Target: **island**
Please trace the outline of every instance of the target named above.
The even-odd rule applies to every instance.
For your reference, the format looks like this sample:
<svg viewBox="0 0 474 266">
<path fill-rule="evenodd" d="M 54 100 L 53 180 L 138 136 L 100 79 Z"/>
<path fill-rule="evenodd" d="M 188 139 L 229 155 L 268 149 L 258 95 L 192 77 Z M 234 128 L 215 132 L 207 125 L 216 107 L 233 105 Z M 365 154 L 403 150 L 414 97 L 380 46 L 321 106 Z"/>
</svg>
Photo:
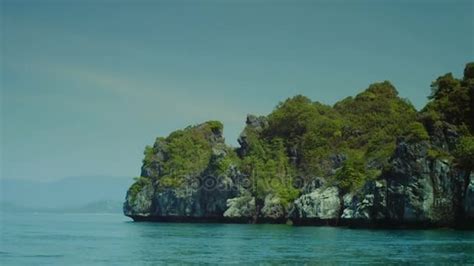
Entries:
<svg viewBox="0 0 474 266">
<path fill-rule="evenodd" d="M 287 223 L 297 225 L 315 225 L 422 228 L 433 227 L 474 228 L 474 63 L 467 63 L 462 78 L 455 78 L 451 72 L 441 76 L 431 83 L 432 92 L 425 107 L 419 111 L 406 99 L 401 98 L 393 85 L 387 81 L 372 84 L 365 90 L 354 97 L 348 97 L 331 106 L 297 95 L 282 102 L 267 116 L 247 115 L 245 128 L 238 139 L 239 147 L 235 148 L 226 144 L 223 137 L 223 124 L 217 121 L 210 121 L 173 132 L 168 136 L 157 138 L 154 144 L 145 148 L 141 173 L 128 190 L 123 208 L 124 214 L 136 221 L 269 223 Z"/>
</svg>

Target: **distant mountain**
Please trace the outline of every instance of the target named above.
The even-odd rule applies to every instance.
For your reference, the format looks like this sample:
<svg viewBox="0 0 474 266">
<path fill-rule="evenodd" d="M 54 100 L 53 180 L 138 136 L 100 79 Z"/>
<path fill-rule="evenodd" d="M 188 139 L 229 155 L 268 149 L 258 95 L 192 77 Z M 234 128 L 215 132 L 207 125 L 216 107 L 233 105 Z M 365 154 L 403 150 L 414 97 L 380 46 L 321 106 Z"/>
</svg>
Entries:
<svg viewBox="0 0 474 266">
<path fill-rule="evenodd" d="M 0 202 L 0 212 L 9 213 L 37 213 L 35 212 L 44 213 L 122 213 L 122 207 L 123 203 L 119 201 L 102 200 L 89 203 L 81 206 L 56 208 L 34 207 L 36 208 L 23 206 L 10 202 Z"/>
<path fill-rule="evenodd" d="M 102 209 L 107 209 L 118 202 L 122 203 L 125 197 L 124 191 L 133 183 L 132 177 L 121 177 L 90 176 L 86 177 L 72 177 L 61 179 L 56 181 L 44 182 L 27 180 L 7 179 L 0 179 L 0 201 L 2 210 L 14 208 L 30 210 L 76 210 L 81 208 L 90 209 L 99 209 L 100 204 Z"/>
<path fill-rule="evenodd" d="M 11 202 L 0 202 L 0 213 L 4 212 L 7 213 L 15 212 L 16 213 L 26 213 L 35 212 L 35 210 L 34 209 L 25 207 Z"/>
<path fill-rule="evenodd" d="M 80 207 L 63 210 L 62 212 L 86 213 L 122 213 L 122 210 L 123 202 L 119 201 L 102 200 L 104 201 L 100 201 L 92 202 L 90 203 Z"/>
</svg>

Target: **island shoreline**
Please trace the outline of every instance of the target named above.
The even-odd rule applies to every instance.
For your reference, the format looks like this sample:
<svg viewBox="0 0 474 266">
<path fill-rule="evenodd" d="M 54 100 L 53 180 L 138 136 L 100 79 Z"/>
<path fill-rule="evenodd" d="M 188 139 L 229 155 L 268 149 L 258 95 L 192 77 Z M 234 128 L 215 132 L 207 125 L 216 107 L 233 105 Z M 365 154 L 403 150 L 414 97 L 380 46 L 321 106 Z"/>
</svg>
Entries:
<svg viewBox="0 0 474 266">
<path fill-rule="evenodd" d="M 302 220 L 282 219 L 260 219 L 256 221 L 252 218 L 210 217 L 198 217 L 176 216 L 142 216 L 135 215 L 127 217 L 132 218 L 134 222 L 165 223 L 183 223 L 236 224 L 278 224 L 280 225 L 317 227 L 324 226 L 357 229 L 394 229 L 407 230 L 442 229 L 465 230 L 474 230 L 474 221 L 470 221 L 454 222 L 450 224 L 436 223 L 427 221 L 423 222 L 418 221 L 409 223 L 406 222 L 402 223 L 386 220 L 382 220 L 369 222 L 363 219 L 353 219 L 349 220 L 343 219 L 306 219 Z"/>
</svg>

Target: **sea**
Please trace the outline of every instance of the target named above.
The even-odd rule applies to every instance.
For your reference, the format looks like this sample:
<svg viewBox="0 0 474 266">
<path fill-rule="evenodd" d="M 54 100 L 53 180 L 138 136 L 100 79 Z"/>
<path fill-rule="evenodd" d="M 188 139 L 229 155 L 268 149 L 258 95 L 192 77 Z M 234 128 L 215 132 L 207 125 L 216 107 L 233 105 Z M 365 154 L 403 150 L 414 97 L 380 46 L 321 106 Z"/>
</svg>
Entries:
<svg viewBox="0 0 474 266">
<path fill-rule="evenodd" d="M 0 265 L 133 265 L 184 264 L 290 265 L 343 264 L 457 264 L 474 265 L 474 231 L 461 231 L 450 229 L 422 230 L 376 230 L 329 227 L 279 225 L 168 223 L 137 223 L 120 214 L 15 213 L 7 214 L 0 212 Z"/>
</svg>

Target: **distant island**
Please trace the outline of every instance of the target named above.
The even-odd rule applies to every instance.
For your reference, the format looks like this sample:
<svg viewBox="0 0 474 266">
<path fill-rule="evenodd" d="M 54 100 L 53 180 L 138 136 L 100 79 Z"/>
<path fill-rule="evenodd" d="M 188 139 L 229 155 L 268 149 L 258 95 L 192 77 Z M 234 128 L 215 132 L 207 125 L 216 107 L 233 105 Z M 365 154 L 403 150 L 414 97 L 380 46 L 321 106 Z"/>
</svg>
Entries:
<svg viewBox="0 0 474 266">
<path fill-rule="evenodd" d="M 73 213 L 75 214 L 80 213 L 89 214 L 93 213 L 102 214 L 119 214 L 121 209 L 121 201 L 103 200 L 88 203 L 83 205 L 77 206 L 55 207 L 35 207 L 18 205 L 16 203 L 0 201 L 0 208 L 3 212 L 10 213 L 48 213 L 69 214 Z"/>
<path fill-rule="evenodd" d="M 128 190 L 123 208 L 124 214 L 136 221 L 241 222 L 246 223 L 289 223 L 303 225 L 321 225 L 379 227 L 441 227 L 474 228 L 474 63 L 467 63 L 462 78 L 456 78 L 449 72 L 432 82 L 432 92 L 425 107 L 418 112 L 408 100 L 399 97 L 396 88 L 388 81 L 371 84 L 366 90 L 354 97 L 348 97 L 331 106 L 316 102 L 300 95 L 282 101 L 268 116 L 247 115 L 246 126 L 238 140 L 240 147 L 234 148 L 226 145 L 223 136 L 223 125 L 217 121 L 210 121 L 173 132 L 167 137 L 158 137 L 153 146 L 146 146 L 140 175 Z"/>
<path fill-rule="evenodd" d="M 16 212 L 29 213 L 113 213 L 120 214 L 122 211 L 123 195 L 123 191 L 133 183 L 130 177 L 93 175 L 95 176 L 73 176 L 43 181 L 24 179 L 5 178 L 0 180 L 1 193 L 0 202 L 0 210 L 6 213 Z"/>
</svg>

